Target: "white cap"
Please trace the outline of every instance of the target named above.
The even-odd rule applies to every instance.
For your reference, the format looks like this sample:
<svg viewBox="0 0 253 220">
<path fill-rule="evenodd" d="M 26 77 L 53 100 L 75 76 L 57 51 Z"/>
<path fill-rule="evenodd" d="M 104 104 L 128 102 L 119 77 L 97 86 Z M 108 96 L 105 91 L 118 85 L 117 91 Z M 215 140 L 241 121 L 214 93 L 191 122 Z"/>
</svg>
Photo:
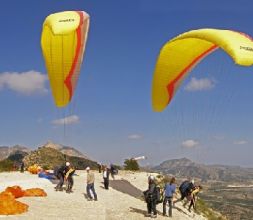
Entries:
<svg viewBox="0 0 253 220">
<path fill-rule="evenodd" d="M 155 179 L 153 175 L 150 175 L 149 178 L 150 180 L 154 180 Z"/>
<path fill-rule="evenodd" d="M 194 180 L 193 178 L 191 181 L 193 185 L 195 181 Z"/>
<path fill-rule="evenodd" d="M 68 162 L 66 162 L 66 166 L 70 166 L 70 163 Z"/>
<path fill-rule="evenodd" d="M 90 170 L 90 167 L 87 167 L 86 170 Z"/>
</svg>

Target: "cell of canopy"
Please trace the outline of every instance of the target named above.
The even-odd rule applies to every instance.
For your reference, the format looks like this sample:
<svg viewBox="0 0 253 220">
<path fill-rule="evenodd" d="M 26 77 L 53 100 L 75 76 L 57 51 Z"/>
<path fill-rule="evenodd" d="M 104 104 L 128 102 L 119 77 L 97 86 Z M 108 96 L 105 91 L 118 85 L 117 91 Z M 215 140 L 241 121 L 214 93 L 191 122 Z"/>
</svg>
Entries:
<svg viewBox="0 0 253 220">
<path fill-rule="evenodd" d="M 89 26 L 89 15 L 83 11 L 66 11 L 49 15 L 45 20 L 43 26 L 41 38 L 41 46 L 48 74 L 53 97 L 57 107 L 65 107 L 70 102 L 75 90 L 77 83 L 83 58 Z"/>
<path fill-rule="evenodd" d="M 236 64 L 244 66 L 249 66 L 253 64 L 253 41 L 251 37 L 243 33 L 230 30 L 206 29 L 199 29 L 186 32 L 174 38 L 166 43 L 162 48 L 158 57 L 154 73 L 152 89 L 152 104 L 153 110 L 159 112 L 163 111 L 173 98 L 174 94 L 190 71 L 205 57 L 219 48 L 223 49 L 234 61 Z"/>
</svg>

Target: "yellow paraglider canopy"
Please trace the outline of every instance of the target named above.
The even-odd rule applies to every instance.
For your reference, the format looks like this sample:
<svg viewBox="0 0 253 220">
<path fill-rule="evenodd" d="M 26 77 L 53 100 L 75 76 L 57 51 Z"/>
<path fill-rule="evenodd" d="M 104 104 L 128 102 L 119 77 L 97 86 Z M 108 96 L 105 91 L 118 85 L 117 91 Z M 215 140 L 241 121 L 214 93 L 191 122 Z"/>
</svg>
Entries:
<svg viewBox="0 0 253 220">
<path fill-rule="evenodd" d="M 63 12 L 52 14 L 47 17 L 44 22 L 41 38 L 41 45 L 43 54 L 45 61 L 54 100 L 57 107 L 64 107 L 71 101 L 78 79 L 83 58 L 89 25 L 89 15 L 83 11 L 66 11 Z"/>
<path fill-rule="evenodd" d="M 243 33 L 230 30 L 206 29 L 200 29 L 198 30 L 193 30 L 182 34 L 172 39 L 163 46 L 158 57 L 154 73 L 152 92 L 152 102 L 153 110 L 159 112 L 163 111 L 170 102 L 179 86 L 187 75 L 201 60 L 218 48 L 222 48 L 229 56 L 231 56 L 236 64 L 244 66 L 249 66 L 253 64 L 253 41 L 251 37 Z"/>
</svg>

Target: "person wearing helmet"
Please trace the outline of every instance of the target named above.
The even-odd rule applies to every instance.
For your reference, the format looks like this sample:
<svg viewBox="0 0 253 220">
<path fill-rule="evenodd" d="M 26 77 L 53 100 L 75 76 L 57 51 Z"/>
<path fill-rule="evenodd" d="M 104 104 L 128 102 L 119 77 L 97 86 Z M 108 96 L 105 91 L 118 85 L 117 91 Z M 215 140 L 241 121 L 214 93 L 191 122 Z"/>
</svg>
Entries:
<svg viewBox="0 0 253 220">
<path fill-rule="evenodd" d="M 155 177 L 151 175 L 148 179 L 148 189 L 149 190 L 145 191 L 146 196 L 147 208 L 148 213 L 147 216 L 149 217 L 156 218 L 157 216 L 156 203 L 157 199 L 156 186 L 155 181 Z"/>
<path fill-rule="evenodd" d="M 90 170 L 90 167 L 88 167 L 86 168 L 87 174 L 87 184 L 86 188 L 87 196 L 89 201 L 93 200 L 92 196 L 91 195 L 90 191 L 92 191 L 93 197 L 94 195 L 94 200 L 97 201 L 97 195 L 95 191 L 94 185 L 95 179 L 94 172 L 93 174 Z"/>
<path fill-rule="evenodd" d="M 55 188 L 56 191 L 63 191 L 63 187 L 62 187 L 64 183 L 64 179 L 66 174 L 68 171 L 70 167 L 70 163 L 68 162 L 66 162 L 64 166 L 63 164 L 56 172 L 56 176 L 59 180 L 59 181 L 56 187 Z"/>
<path fill-rule="evenodd" d="M 75 172 L 75 170 L 74 166 L 70 165 L 68 166 L 69 168 L 65 175 L 66 185 L 66 193 L 70 193 L 73 192 L 72 189 L 74 183 L 73 176 Z"/>
</svg>

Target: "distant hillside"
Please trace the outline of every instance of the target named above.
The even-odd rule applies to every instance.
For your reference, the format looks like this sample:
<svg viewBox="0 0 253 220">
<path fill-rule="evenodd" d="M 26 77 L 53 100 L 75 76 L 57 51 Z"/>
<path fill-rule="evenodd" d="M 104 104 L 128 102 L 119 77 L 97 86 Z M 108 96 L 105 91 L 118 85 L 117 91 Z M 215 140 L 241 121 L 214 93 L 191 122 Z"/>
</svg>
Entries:
<svg viewBox="0 0 253 220">
<path fill-rule="evenodd" d="M 52 148 L 60 151 L 60 152 L 69 156 L 80 157 L 86 159 L 90 160 L 88 159 L 90 158 L 79 151 L 72 147 L 66 146 L 59 144 L 54 143 L 51 141 L 49 141 L 44 145 L 40 147 Z"/>
<path fill-rule="evenodd" d="M 72 147 L 66 146 L 49 141 L 37 149 L 32 151 L 31 149 L 18 145 L 12 147 L 4 146 L 0 147 L 0 171 L 6 171 L 16 169 L 18 169 L 23 159 L 27 167 L 34 164 L 38 164 L 43 167 L 47 168 L 52 169 L 57 166 L 60 166 L 65 163 L 66 160 L 71 162 L 77 169 L 84 169 L 89 166 L 93 168 L 97 168 L 98 164 L 85 155 L 79 151 Z"/>
<path fill-rule="evenodd" d="M 24 157 L 29 154 L 30 150 L 28 148 L 17 146 L 15 146 L 10 148 L 8 147 L 2 147 L 1 150 L 2 155 L 4 159 L 1 159 L 0 162 L 0 172 L 5 171 L 15 170 L 19 169 L 21 163 Z"/>
<path fill-rule="evenodd" d="M 78 157 L 66 155 L 54 148 L 44 146 L 44 147 L 37 148 L 39 149 L 31 152 L 31 153 L 24 157 L 25 166 L 27 167 L 31 165 L 37 164 L 46 169 L 54 169 L 55 167 L 63 165 L 66 161 L 68 161 L 78 169 L 85 169 L 88 165 L 92 168 L 97 168 L 98 166 L 97 162 L 87 159 L 80 157 Z"/>
<path fill-rule="evenodd" d="M 0 161 L 8 158 L 9 156 L 14 155 L 17 153 L 20 154 L 26 154 L 30 152 L 31 150 L 29 148 L 22 146 L 18 145 L 16 145 L 12 147 L 5 146 L 1 146 L 0 149 Z"/>
<path fill-rule="evenodd" d="M 6 159 L 10 156 L 12 155 L 12 158 L 18 157 L 18 155 L 25 155 L 32 151 L 27 147 L 22 146 L 18 145 L 16 145 L 12 147 L 5 146 L 1 146 L 0 149 L 0 161 Z M 66 146 L 59 144 L 51 142 L 53 141 L 48 141 L 47 143 L 41 146 L 42 147 L 50 148 L 55 149 L 59 151 L 64 154 L 68 155 L 69 156 L 78 157 L 90 160 L 90 158 L 74 148 L 75 147 Z"/>
<path fill-rule="evenodd" d="M 154 170 L 166 174 L 170 174 L 179 177 L 185 177 L 185 178 L 189 177 L 198 178 L 204 181 L 213 180 L 217 181 L 221 181 L 232 182 L 232 181 L 243 182 L 251 181 L 253 178 L 253 168 L 244 168 L 237 166 L 212 165 L 208 165 L 200 164 L 194 162 L 186 158 L 179 159 L 173 159 L 162 162 L 161 164 L 152 168 Z"/>
</svg>

